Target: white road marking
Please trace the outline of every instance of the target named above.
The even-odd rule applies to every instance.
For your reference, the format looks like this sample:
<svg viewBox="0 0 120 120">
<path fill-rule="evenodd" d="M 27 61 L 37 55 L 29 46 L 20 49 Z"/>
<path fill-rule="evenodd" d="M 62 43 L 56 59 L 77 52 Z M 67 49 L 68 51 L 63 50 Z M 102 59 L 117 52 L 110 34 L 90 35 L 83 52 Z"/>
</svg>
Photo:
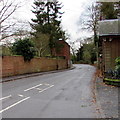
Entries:
<svg viewBox="0 0 120 120">
<path fill-rule="evenodd" d="M 42 90 L 43 89 L 38 88 L 34 88 L 38 90 Z"/>
<path fill-rule="evenodd" d="M 3 100 L 11 97 L 13 95 L 11 95 L 1 98 L 0 99 L 1 100 Z"/>
<path fill-rule="evenodd" d="M 18 96 L 23 97 L 24 97 L 24 95 L 18 94 Z"/>
<path fill-rule="evenodd" d="M 4 109 L 0 111 L 0 113 L 1 113 L 17 105 L 26 100 L 30 98 L 31 97 L 27 97 L 27 98 L 21 100 L 15 103 Z"/>
<path fill-rule="evenodd" d="M 41 84 L 34 86 L 23 91 L 28 91 L 37 87 L 43 85 Z"/>
<path fill-rule="evenodd" d="M 38 92 L 40 92 L 40 93 L 47 90 L 48 89 L 54 86 L 55 85 L 51 85 L 51 86 L 44 89 Z"/>
</svg>

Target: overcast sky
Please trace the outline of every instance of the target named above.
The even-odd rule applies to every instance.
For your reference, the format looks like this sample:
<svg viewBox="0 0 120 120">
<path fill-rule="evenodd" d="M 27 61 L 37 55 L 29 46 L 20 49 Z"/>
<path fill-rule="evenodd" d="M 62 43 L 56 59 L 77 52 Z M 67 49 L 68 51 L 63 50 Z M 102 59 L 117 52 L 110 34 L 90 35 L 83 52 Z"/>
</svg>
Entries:
<svg viewBox="0 0 120 120">
<path fill-rule="evenodd" d="M 80 38 L 81 39 L 89 36 L 92 34 L 89 32 L 84 32 L 83 30 L 79 30 L 80 24 L 79 27 L 77 23 L 81 20 L 80 19 L 81 14 L 84 14 L 87 7 L 91 4 L 93 0 L 58 0 L 61 1 L 64 6 L 62 9 L 62 11 L 66 12 L 63 14 L 62 21 L 62 25 L 63 29 L 67 31 L 70 36 L 70 41 L 75 41 Z M 17 15 L 18 18 L 24 20 L 22 21 L 26 20 L 30 21 L 30 19 L 34 17 L 33 13 L 31 11 L 33 3 L 34 0 L 21 0 L 22 4 L 22 7 L 18 10 Z"/>
<path fill-rule="evenodd" d="M 64 5 L 63 10 L 64 8 L 65 14 L 63 14 L 62 20 L 62 24 L 64 29 L 68 30 L 68 32 L 71 36 L 71 39 L 74 41 L 78 39 L 78 38 L 82 38 L 90 35 L 86 34 L 86 32 L 83 32 L 79 30 L 79 27 L 77 23 L 80 21 L 80 17 L 82 13 L 83 15 L 87 7 L 91 2 L 91 0 L 62 0 L 62 1 Z"/>
</svg>

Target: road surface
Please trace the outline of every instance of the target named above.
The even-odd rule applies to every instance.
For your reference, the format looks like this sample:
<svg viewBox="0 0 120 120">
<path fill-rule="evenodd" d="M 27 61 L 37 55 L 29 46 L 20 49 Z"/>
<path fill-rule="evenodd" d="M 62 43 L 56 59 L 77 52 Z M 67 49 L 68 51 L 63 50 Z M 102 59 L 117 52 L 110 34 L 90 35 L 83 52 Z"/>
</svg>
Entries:
<svg viewBox="0 0 120 120">
<path fill-rule="evenodd" d="M 32 77 L 17 80 L 8 82 L 2 84 L 2 98 L 0 98 L 0 101 L 2 101 L 2 110 L 0 110 L 0 114 L 1 114 L 3 118 L 97 118 L 98 113 L 96 113 L 96 106 L 93 100 L 92 85 L 93 77 L 95 70 L 96 69 L 92 66 L 88 65 L 75 65 L 76 69 L 61 72 Z"/>
</svg>

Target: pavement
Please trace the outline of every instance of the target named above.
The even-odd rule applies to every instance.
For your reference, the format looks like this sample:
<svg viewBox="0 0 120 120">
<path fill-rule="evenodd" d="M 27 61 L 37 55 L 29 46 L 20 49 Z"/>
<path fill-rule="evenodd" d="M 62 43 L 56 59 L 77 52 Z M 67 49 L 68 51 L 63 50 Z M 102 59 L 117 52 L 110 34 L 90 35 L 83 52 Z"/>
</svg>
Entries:
<svg viewBox="0 0 120 120">
<path fill-rule="evenodd" d="M 119 115 L 120 112 L 118 108 L 120 108 L 120 106 L 118 106 L 119 101 L 119 97 L 120 89 L 119 87 L 111 86 L 112 85 L 107 85 L 104 83 L 102 78 L 97 78 L 96 81 L 96 100 L 99 106 L 99 108 L 101 108 L 100 112 L 102 113 L 103 118 L 119 119 L 120 119 L 120 115 L 119 117 L 120 113 Z"/>
</svg>

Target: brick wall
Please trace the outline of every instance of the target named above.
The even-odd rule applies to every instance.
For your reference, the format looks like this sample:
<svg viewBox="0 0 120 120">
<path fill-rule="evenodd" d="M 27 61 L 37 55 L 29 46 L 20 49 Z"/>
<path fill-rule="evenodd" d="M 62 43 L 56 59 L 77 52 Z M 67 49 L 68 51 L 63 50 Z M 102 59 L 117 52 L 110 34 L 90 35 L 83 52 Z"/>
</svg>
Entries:
<svg viewBox="0 0 120 120">
<path fill-rule="evenodd" d="M 45 58 L 35 58 L 30 61 L 31 62 L 25 62 L 22 56 L 4 56 L 2 59 L 2 77 L 4 77 L 16 75 L 28 73 L 40 72 L 47 71 L 55 70 L 60 69 L 66 69 L 67 67 L 67 61 L 62 59 L 56 60 L 57 59 Z"/>
<path fill-rule="evenodd" d="M 52 49 L 52 55 L 57 56 L 62 56 L 63 57 L 64 56 L 66 60 L 69 60 L 70 62 L 70 45 L 66 42 L 63 40 L 59 40 L 58 43 L 62 45 L 63 45 L 58 53 L 57 51 L 56 53 L 55 49 Z"/>
<path fill-rule="evenodd" d="M 70 60 L 70 46 L 68 45 L 69 44 L 62 40 L 58 42 L 61 44 L 63 44 L 63 48 L 61 48 L 61 50 L 58 54 L 57 52 L 57 56 L 66 56 L 64 57 L 68 60 Z"/>
</svg>

